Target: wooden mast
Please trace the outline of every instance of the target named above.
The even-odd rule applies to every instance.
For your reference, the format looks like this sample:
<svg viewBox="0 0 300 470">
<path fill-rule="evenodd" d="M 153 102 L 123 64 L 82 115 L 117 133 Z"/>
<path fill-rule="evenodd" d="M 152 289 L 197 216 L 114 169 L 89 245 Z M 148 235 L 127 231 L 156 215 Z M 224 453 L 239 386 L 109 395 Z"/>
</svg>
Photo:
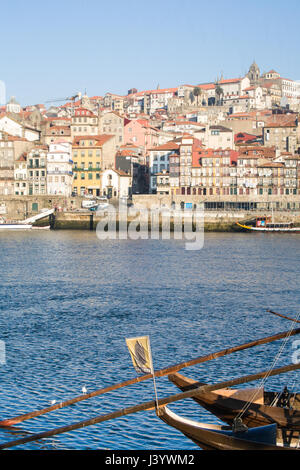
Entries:
<svg viewBox="0 0 300 470">
<path fill-rule="evenodd" d="M 202 363 L 240 351 L 260 345 L 266 344 L 289 336 L 293 336 L 300 333 L 300 328 L 283 332 L 246 343 L 229 348 L 224 349 L 217 352 L 198 357 L 188 361 L 184 362 L 155 371 L 155 377 L 161 377 L 178 371 L 183 368 Z M 153 378 L 153 374 L 148 374 L 103 388 L 94 391 L 83 395 L 78 396 L 51 406 L 14 417 L 5 419 L 0 422 L 0 426 L 11 426 L 21 422 L 50 412 L 79 402 L 100 395 L 128 386 Z"/>
<path fill-rule="evenodd" d="M 295 370 L 300 368 L 300 363 L 298 364 L 292 364 L 271 370 L 272 371 L 265 371 L 218 383 L 218 384 L 207 385 L 201 386 L 195 389 L 166 397 L 162 399 L 142 403 L 115 411 L 104 415 L 99 415 L 93 418 L 82 421 L 35 434 L 0 444 L 0 449 L 10 448 L 30 442 L 75 430 L 127 415 L 142 411 L 154 409 L 156 404 L 160 407 L 183 399 L 192 397 L 200 392 L 212 391 L 245 383 L 264 378 L 266 375 L 273 376 Z"/>
<path fill-rule="evenodd" d="M 300 320 L 292 318 L 288 316 L 281 314 L 280 314 L 276 312 L 271 310 L 267 310 L 268 312 L 283 318 L 294 322 L 296 323 L 300 323 Z"/>
</svg>

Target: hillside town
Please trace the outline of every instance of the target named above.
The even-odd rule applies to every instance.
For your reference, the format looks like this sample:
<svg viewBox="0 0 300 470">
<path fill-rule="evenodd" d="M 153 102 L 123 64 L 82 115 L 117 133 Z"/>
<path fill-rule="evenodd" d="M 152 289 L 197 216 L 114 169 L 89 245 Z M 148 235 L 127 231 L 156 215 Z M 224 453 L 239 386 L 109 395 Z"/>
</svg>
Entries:
<svg viewBox="0 0 300 470">
<path fill-rule="evenodd" d="M 300 108 L 300 82 L 282 76 L 275 69 L 263 73 L 254 61 L 245 76 L 228 79 L 221 76 L 211 83 L 184 84 L 173 88 L 140 91 L 133 88 L 122 96 L 109 92 L 102 96 L 92 96 L 79 92 L 63 99 L 22 107 L 14 96 L 0 110 L 0 196 L 15 197 L 48 195 L 69 198 L 84 197 L 131 198 L 135 195 L 167 196 L 172 200 L 177 196 L 208 201 L 221 207 L 224 201 L 249 205 L 264 201 L 269 197 L 276 196 L 277 208 L 300 209 L 300 130 L 298 119 Z"/>
</svg>

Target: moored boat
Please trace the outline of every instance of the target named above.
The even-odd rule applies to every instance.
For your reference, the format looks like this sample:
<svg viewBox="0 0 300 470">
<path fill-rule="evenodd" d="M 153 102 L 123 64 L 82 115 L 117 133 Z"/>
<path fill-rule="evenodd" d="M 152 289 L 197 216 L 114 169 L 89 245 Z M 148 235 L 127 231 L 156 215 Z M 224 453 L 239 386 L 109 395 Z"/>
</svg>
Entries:
<svg viewBox="0 0 300 470">
<path fill-rule="evenodd" d="M 290 432 L 295 431 L 295 434 L 299 434 L 300 428 L 300 394 L 289 394 L 286 396 L 276 392 L 266 392 L 262 389 L 239 389 L 241 390 L 227 388 L 209 392 L 204 392 L 196 394 L 193 399 L 204 408 L 226 423 L 232 425 L 236 417 L 242 414 L 243 423 L 249 427 L 263 426 L 268 424 L 275 423 L 286 432 Z M 198 382 L 181 374 L 178 373 L 169 375 L 169 380 L 183 391 L 191 390 L 205 384 L 201 382 Z"/>
<path fill-rule="evenodd" d="M 0 223 L 0 230 L 27 230 L 32 229 L 32 225 L 31 224 L 13 223 Z"/>
<path fill-rule="evenodd" d="M 35 230 L 50 230 L 51 226 L 50 228 L 50 225 L 46 225 L 48 226 L 32 226 L 32 229 Z"/>
<path fill-rule="evenodd" d="M 277 434 L 276 424 L 263 426 L 250 429 L 246 429 L 242 431 L 235 431 L 229 426 L 206 424 L 182 417 L 173 412 L 166 406 L 158 408 L 157 414 L 165 423 L 178 430 L 200 447 L 205 450 L 299 450 L 297 447 L 299 441 L 296 439 L 286 445 Z"/>
<path fill-rule="evenodd" d="M 239 222 L 236 222 L 237 225 L 244 230 L 248 231 L 267 232 L 271 232 L 294 233 L 300 233 L 300 227 L 294 226 L 293 222 L 274 222 L 273 218 L 267 217 L 257 217 L 255 220 L 255 224 L 253 225 L 244 224 Z"/>
</svg>

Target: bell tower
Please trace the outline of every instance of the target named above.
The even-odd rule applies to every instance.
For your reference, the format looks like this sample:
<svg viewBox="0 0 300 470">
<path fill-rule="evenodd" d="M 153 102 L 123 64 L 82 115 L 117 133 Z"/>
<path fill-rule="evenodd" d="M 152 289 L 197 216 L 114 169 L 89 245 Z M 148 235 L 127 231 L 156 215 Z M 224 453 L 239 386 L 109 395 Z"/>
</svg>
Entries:
<svg viewBox="0 0 300 470">
<path fill-rule="evenodd" d="M 260 77 L 260 70 L 258 66 L 255 61 L 253 61 L 246 76 L 249 78 L 251 87 L 252 86 L 254 85 L 258 85 Z"/>
</svg>

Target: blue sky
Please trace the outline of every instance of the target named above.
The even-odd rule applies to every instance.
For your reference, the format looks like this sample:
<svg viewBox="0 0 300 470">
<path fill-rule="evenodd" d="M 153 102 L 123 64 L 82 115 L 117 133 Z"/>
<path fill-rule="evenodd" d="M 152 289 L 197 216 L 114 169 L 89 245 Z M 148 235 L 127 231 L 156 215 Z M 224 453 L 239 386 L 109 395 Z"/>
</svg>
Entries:
<svg viewBox="0 0 300 470">
<path fill-rule="evenodd" d="M 262 72 L 274 68 L 284 77 L 300 80 L 299 37 L 300 1 L 296 0 L 285 2 L 281 0 L 216 0 L 212 1 L 192 0 L 139 0 L 120 1 L 116 0 L 53 0 L 49 2 L 12 0 L 1 5 L 1 29 L 0 80 L 5 81 L 7 98 L 14 94 L 22 105 L 39 103 L 58 98 L 63 98 L 86 89 L 88 95 L 104 95 L 107 91 L 125 95 L 129 88 L 146 89 L 173 87 L 183 84 L 195 84 L 214 80 L 222 73 L 225 79 L 244 75 L 254 58 Z"/>
</svg>

